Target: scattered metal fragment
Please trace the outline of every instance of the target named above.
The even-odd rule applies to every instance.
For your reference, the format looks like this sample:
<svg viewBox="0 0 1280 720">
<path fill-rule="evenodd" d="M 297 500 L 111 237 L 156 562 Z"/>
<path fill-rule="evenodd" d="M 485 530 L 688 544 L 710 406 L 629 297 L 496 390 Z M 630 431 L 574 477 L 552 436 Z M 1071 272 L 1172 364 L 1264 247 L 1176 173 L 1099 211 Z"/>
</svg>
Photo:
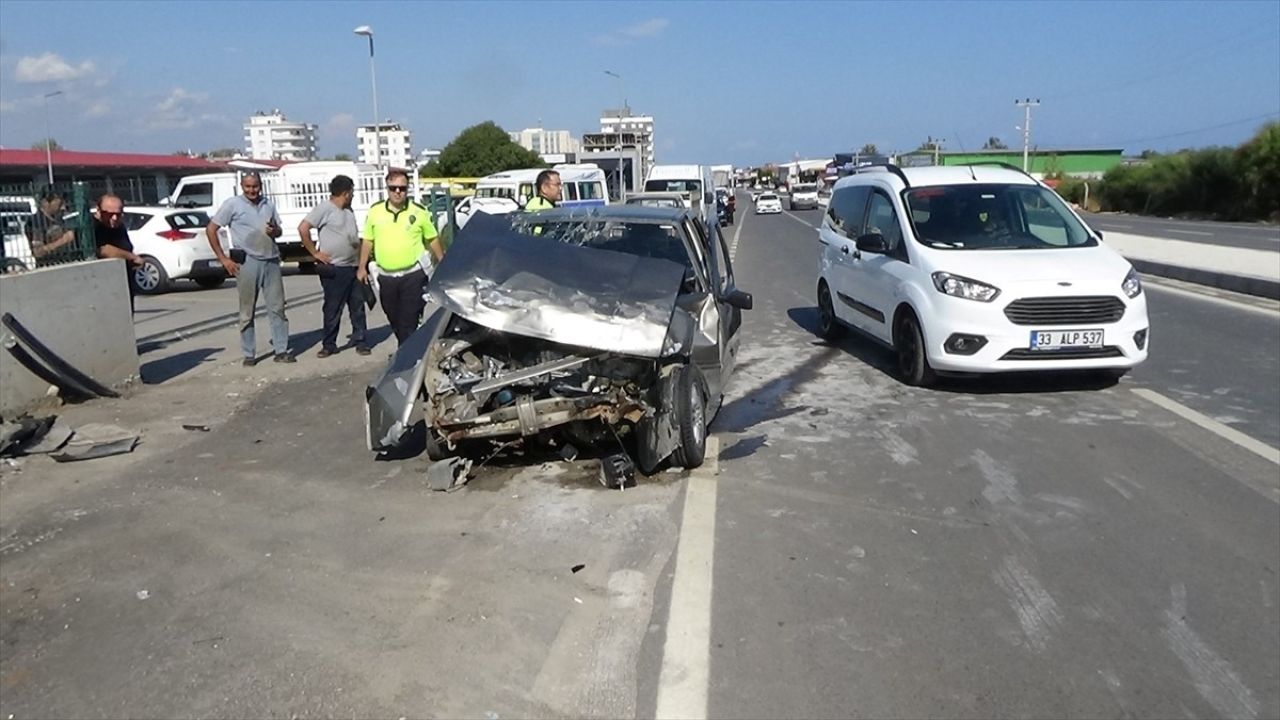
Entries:
<svg viewBox="0 0 1280 720">
<path fill-rule="evenodd" d="M 585 568 L 585 564 L 578 564 L 571 567 L 571 571 L 574 575 L 579 572 Z"/>
<path fill-rule="evenodd" d="M 428 485 L 432 490 L 441 491 L 451 491 L 464 486 L 469 478 L 468 473 L 472 466 L 472 460 L 459 457 L 452 457 L 432 463 L 427 472 Z"/>
<path fill-rule="evenodd" d="M 139 440 L 138 435 L 117 426 L 97 423 L 82 426 L 76 429 L 73 437 L 57 452 L 50 455 L 56 462 L 69 462 L 93 459 L 132 452 Z"/>
<path fill-rule="evenodd" d="M 144 600 L 149 599 L 150 595 L 149 591 L 144 589 L 137 592 L 136 596 L 138 600 Z"/>
<path fill-rule="evenodd" d="M 182 428 L 189 431 L 210 432 L 210 426 L 202 424 L 187 424 L 182 424 Z"/>
<path fill-rule="evenodd" d="M 60 418 L 55 420 L 44 437 L 38 441 L 23 448 L 23 453 L 28 455 L 53 453 L 63 447 L 74 435 L 74 431 Z"/>
</svg>

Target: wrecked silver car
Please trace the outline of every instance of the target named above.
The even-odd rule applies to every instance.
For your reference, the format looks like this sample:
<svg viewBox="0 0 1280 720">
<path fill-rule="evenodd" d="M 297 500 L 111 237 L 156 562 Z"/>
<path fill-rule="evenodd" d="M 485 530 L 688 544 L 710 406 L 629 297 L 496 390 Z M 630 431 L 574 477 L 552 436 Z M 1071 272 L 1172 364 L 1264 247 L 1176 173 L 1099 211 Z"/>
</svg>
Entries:
<svg viewBox="0 0 1280 720">
<path fill-rule="evenodd" d="M 431 459 L 482 452 L 512 443 L 620 443 L 632 448 L 641 471 L 651 472 L 668 458 L 682 467 L 697 467 L 704 459 L 707 426 L 719 407 L 737 355 L 742 310 L 752 308 L 752 296 L 736 289 L 724 237 L 687 209 L 615 205 L 503 216 L 476 215 L 459 234 L 431 280 L 428 317 L 366 393 L 366 420 L 369 449 L 388 452 L 408 437 L 416 402 L 421 400 L 426 429 L 426 451 Z"/>
</svg>

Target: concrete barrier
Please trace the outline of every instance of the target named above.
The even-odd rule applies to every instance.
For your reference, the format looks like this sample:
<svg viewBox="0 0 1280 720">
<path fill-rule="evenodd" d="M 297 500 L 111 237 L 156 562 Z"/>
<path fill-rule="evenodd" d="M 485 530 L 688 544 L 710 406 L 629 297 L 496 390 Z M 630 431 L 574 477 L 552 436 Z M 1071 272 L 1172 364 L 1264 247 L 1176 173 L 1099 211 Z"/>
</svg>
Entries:
<svg viewBox="0 0 1280 720">
<path fill-rule="evenodd" d="M 0 276 L 0 313 L 9 312 L 46 345 L 72 365 L 102 384 L 118 389 L 138 377 L 139 363 L 123 259 L 110 259 L 68 264 L 17 274 Z M 50 401 L 50 387 L 20 364 L 5 350 L 0 350 L 0 414 L 6 418 L 38 407 Z"/>
</svg>

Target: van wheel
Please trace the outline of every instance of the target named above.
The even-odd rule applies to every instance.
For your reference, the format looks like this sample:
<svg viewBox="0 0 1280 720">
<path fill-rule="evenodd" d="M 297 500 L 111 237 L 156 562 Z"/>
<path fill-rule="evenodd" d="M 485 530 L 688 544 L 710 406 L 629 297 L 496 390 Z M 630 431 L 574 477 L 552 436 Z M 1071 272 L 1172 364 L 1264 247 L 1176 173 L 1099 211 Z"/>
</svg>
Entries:
<svg viewBox="0 0 1280 720">
<path fill-rule="evenodd" d="M 830 289 L 825 281 L 820 281 L 818 288 L 818 296 L 819 330 L 822 337 L 828 340 L 834 340 L 843 335 L 843 329 L 835 315 Z"/>
<path fill-rule="evenodd" d="M 675 464 L 688 469 L 696 468 L 703 464 L 705 457 L 707 437 L 706 402 L 705 393 L 692 365 L 681 368 L 681 376 L 676 388 L 675 409 L 681 445 L 672 453 Z"/>
<path fill-rule="evenodd" d="M 152 257 L 144 256 L 142 264 L 133 268 L 130 276 L 137 294 L 153 295 L 165 292 L 168 288 L 170 282 L 166 271 L 159 261 Z"/>
<path fill-rule="evenodd" d="M 908 310 L 900 318 L 895 329 L 894 338 L 894 347 L 897 353 L 899 374 L 904 383 L 911 386 L 927 387 L 933 384 L 938 378 L 928 362 L 923 334 L 916 316 Z"/>
</svg>

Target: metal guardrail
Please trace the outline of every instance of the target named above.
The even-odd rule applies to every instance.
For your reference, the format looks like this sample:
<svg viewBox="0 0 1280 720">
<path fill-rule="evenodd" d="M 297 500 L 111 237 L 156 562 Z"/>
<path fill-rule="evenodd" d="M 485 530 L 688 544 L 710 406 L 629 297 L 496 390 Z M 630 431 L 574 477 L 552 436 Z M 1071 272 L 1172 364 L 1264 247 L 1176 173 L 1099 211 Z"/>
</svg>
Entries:
<svg viewBox="0 0 1280 720">
<path fill-rule="evenodd" d="M 3 234 L 3 242 L 0 246 L 0 273 L 22 272 L 42 267 L 85 261 L 96 257 L 96 244 L 93 234 L 93 220 L 91 211 L 96 194 L 87 182 L 55 183 L 52 187 L 30 184 L 0 185 L 0 230 Z M 62 205 L 52 217 L 45 215 L 43 197 L 50 192 L 57 193 L 62 199 Z M 74 239 L 49 251 L 45 246 L 66 232 L 71 232 Z"/>
</svg>

